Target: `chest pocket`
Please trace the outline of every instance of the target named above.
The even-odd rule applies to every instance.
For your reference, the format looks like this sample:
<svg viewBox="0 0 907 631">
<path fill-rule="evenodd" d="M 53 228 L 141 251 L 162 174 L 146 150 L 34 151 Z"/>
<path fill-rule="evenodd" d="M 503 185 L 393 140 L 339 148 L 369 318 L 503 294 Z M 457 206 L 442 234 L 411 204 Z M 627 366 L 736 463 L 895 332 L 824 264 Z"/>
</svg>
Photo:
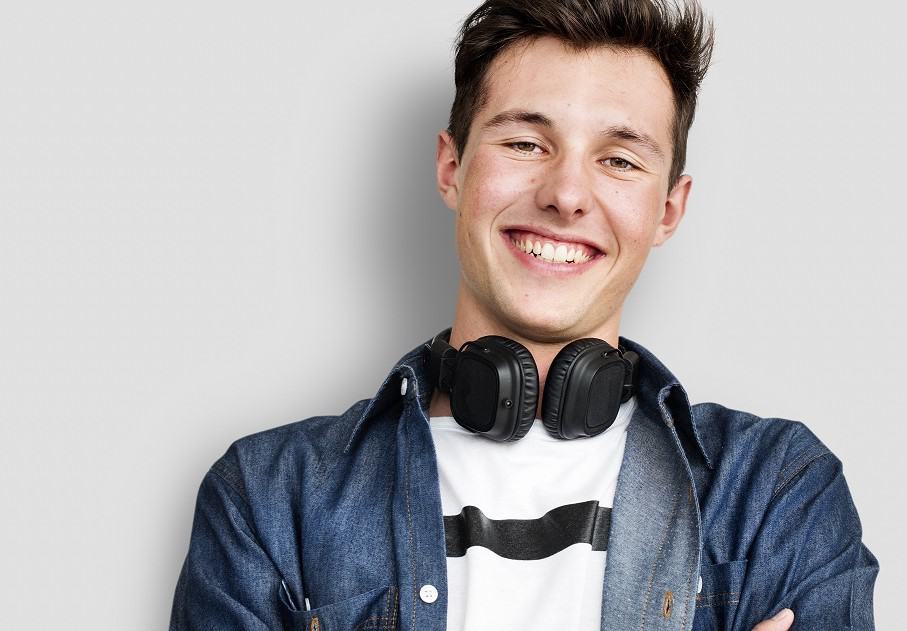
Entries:
<svg viewBox="0 0 907 631">
<path fill-rule="evenodd" d="M 702 589 L 696 598 L 696 609 L 693 622 L 693 631 L 721 631 L 731 628 L 744 579 L 746 574 L 747 559 L 737 561 L 701 566 Z"/>
<path fill-rule="evenodd" d="M 287 601 L 282 598 L 285 605 L 283 609 L 285 627 L 294 631 L 339 631 L 396 630 L 398 623 L 398 593 L 396 587 L 383 587 L 334 603 L 318 607 L 309 611 L 304 611 L 289 607 Z"/>
</svg>

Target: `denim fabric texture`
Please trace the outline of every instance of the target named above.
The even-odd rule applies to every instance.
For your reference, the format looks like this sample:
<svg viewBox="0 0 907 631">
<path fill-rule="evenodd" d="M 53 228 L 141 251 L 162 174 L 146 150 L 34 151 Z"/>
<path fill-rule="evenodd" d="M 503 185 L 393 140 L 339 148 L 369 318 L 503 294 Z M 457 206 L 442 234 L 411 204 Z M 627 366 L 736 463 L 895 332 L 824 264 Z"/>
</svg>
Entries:
<svg viewBox="0 0 907 631">
<path fill-rule="evenodd" d="M 203 479 L 199 492 L 189 550 L 177 584 L 170 627 L 172 631 L 224 629 L 295 629 L 314 631 L 369 629 L 444 630 L 447 602 L 445 542 L 435 452 L 426 417 L 433 386 L 428 381 L 428 344 L 412 350 L 395 365 L 374 398 L 360 401 L 339 416 L 316 417 L 249 436 L 234 443 Z M 636 411 L 630 425 L 614 503 L 603 592 L 602 630 L 749 630 L 785 606 L 795 610 L 797 630 L 873 630 L 872 591 L 879 564 L 861 541 L 861 526 L 838 460 L 801 422 L 761 418 L 712 403 L 690 406 L 684 389 L 656 357 L 639 345 L 621 337 L 621 344 L 641 354 Z M 437 588 L 436 600 L 419 597 L 426 584 Z"/>
</svg>

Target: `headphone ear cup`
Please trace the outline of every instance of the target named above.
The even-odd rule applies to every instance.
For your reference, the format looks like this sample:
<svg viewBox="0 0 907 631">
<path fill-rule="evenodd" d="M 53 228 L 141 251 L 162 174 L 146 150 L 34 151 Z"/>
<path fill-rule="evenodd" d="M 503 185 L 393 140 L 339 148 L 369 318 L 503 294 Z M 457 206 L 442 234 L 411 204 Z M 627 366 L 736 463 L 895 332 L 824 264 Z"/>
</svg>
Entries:
<svg viewBox="0 0 907 631">
<path fill-rule="evenodd" d="M 566 437 L 563 431 L 561 414 L 563 407 L 564 388 L 572 365 L 579 355 L 589 348 L 602 344 L 602 340 L 591 338 L 584 338 L 570 343 L 563 347 L 553 359 L 547 376 L 542 407 L 542 420 L 545 427 L 551 435 L 561 439 Z"/>
<path fill-rule="evenodd" d="M 513 435 L 507 441 L 513 441 L 518 440 L 527 434 L 535 419 L 538 402 L 539 386 L 538 369 L 530 351 L 521 344 L 506 337 L 492 335 L 483 337 L 478 340 L 490 345 L 494 344 L 509 351 L 518 363 L 522 377 L 523 388 L 522 395 L 519 400 L 515 402 L 519 406 L 518 415 L 518 424 Z"/>
</svg>

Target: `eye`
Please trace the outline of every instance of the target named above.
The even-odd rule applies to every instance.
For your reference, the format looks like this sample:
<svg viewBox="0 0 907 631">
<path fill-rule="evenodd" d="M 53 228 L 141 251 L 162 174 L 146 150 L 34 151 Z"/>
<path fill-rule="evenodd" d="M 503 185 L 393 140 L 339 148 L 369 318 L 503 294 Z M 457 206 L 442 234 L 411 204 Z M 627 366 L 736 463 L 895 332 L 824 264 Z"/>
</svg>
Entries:
<svg viewBox="0 0 907 631">
<path fill-rule="evenodd" d="M 636 165 L 621 157 L 614 157 L 603 160 L 606 165 L 610 166 L 619 171 L 630 171 L 636 169 Z"/>
<path fill-rule="evenodd" d="M 541 147 L 535 143 L 527 141 L 520 141 L 516 142 L 511 142 L 506 145 L 516 150 L 517 152 L 527 154 L 535 154 L 541 152 Z"/>
</svg>

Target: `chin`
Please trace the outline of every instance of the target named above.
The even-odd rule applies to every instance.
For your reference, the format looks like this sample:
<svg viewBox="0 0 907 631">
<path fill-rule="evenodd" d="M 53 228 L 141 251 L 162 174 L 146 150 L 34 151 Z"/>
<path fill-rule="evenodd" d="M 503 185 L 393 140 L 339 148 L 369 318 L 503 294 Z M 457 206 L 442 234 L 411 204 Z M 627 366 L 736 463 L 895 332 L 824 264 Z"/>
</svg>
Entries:
<svg viewBox="0 0 907 631">
<path fill-rule="evenodd" d="M 573 332 L 581 328 L 581 323 L 571 314 L 531 311 L 521 309 L 515 310 L 505 311 L 504 319 L 510 329 L 521 336 L 534 341 L 551 343 L 569 341 L 575 338 Z"/>
</svg>

